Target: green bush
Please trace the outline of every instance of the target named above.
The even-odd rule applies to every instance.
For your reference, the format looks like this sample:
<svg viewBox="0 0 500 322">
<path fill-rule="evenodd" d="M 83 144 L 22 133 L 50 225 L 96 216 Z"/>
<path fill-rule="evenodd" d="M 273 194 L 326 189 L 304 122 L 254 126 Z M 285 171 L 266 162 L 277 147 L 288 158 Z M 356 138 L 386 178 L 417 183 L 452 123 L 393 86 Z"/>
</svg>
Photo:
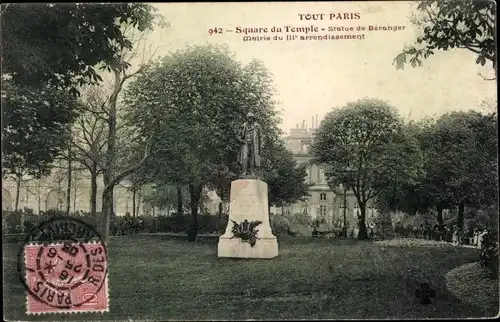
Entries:
<svg viewBox="0 0 500 322">
<path fill-rule="evenodd" d="M 22 231 L 21 220 L 23 213 L 22 211 L 9 211 L 3 210 L 2 213 L 2 231 L 4 234 L 8 234 L 21 233 Z"/>
<path fill-rule="evenodd" d="M 228 219 L 228 215 L 217 216 L 208 214 L 204 214 L 199 217 L 198 225 L 199 227 L 199 233 L 208 233 L 210 234 L 215 233 L 219 234 L 224 232 L 227 226 Z"/>
<path fill-rule="evenodd" d="M 143 217 L 145 229 L 148 233 L 157 233 L 158 231 L 158 224 L 159 222 L 158 217 L 149 216 L 145 216 Z"/>
<path fill-rule="evenodd" d="M 11 211 L 2 211 L 2 233 L 7 234 L 26 232 L 29 232 L 45 221 L 53 217 L 66 216 L 64 211 L 53 210 L 43 211 L 39 214 L 34 213 L 32 209 L 26 208 L 17 212 Z M 96 214 L 96 216 L 92 216 L 88 213 L 80 212 L 69 214 L 69 217 L 71 217 L 79 219 L 86 223 L 97 230 L 99 223 L 98 218 L 100 218 L 100 213 Z M 111 221 L 113 222 L 114 217 L 112 216 Z M 23 221 L 22 226 L 21 225 L 21 220 Z"/>
<path fill-rule="evenodd" d="M 145 223 L 142 217 L 142 216 L 133 217 L 129 214 L 127 213 L 121 220 L 121 221 L 118 227 L 119 234 L 126 234 L 124 235 L 136 234 L 142 231 L 146 228 Z"/>
<path fill-rule="evenodd" d="M 164 232 L 181 233 L 187 231 L 189 224 L 190 219 L 188 215 L 176 213 L 170 216 L 158 216 L 158 220 L 157 231 L 160 232 Z"/>
<path fill-rule="evenodd" d="M 490 232 L 483 236 L 481 246 L 480 257 L 480 261 L 481 267 L 487 269 L 492 277 L 498 278 L 499 263 L 498 262 L 499 252 L 498 233 L 494 232 L 494 233 Z"/>
<path fill-rule="evenodd" d="M 394 231 L 392 223 L 391 213 L 387 212 L 382 212 L 376 217 L 374 222 L 375 224 L 375 228 L 376 234 L 378 238 L 386 239 L 391 238 L 393 237 Z"/>
<path fill-rule="evenodd" d="M 276 215 L 272 214 L 274 215 L 270 215 L 270 223 L 273 234 L 277 236 L 284 234 L 286 234 L 290 231 L 293 230 L 290 223 L 290 220 L 286 217 L 282 215 Z"/>
</svg>

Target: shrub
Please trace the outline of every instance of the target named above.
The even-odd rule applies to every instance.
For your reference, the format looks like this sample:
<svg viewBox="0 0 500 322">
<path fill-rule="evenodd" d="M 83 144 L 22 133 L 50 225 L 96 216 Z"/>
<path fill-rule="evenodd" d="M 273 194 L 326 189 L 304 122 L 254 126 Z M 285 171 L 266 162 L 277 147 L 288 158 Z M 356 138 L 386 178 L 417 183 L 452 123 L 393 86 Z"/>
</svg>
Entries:
<svg viewBox="0 0 500 322">
<path fill-rule="evenodd" d="M 289 234 L 295 236 L 310 236 L 313 230 L 313 220 L 311 216 L 306 214 L 300 213 L 292 214 L 280 215 L 287 220 L 290 229 Z"/>
<path fill-rule="evenodd" d="M 489 233 L 483 236 L 482 241 L 480 255 L 480 261 L 481 267 L 487 269 L 492 277 L 498 278 L 498 272 L 499 268 L 498 259 L 499 254 L 498 249 L 499 245 L 498 240 L 498 234 L 489 232 Z"/>
<path fill-rule="evenodd" d="M 145 227 L 144 221 L 142 217 L 140 216 L 136 217 L 132 217 L 131 215 L 127 213 L 122 219 L 122 220 L 119 226 L 119 231 L 124 234 L 130 235 L 131 234 L 136 234 L 143 230 Z"/>
<path fill-rule="evenodd" d="M 313 220 L 311 216 L 307 214 L 301 213 L 295 213 L 297 214 L 289 215 L 285 215 L 290 221 L 291 224 L 296 225 L 300 225 L 305 226 L 312 227 L 313 223 Z"/>
<path fill-rule="evenodd" d="M 393 232 L 394 232 L 392 223 L 391 214 L 392 213 L 386 212 L 382 212 L 376 217 L 374 222 L 376 231 L 377 237 L 384 239 L 391 238 L 393 237 Z"/>
<path fill-rule="evenodd" d="M 227 214 L 222 214 L 222 216 L 218 216 L 216 222 L 216 231 L 219 233 L 223 234 L 225 231 L 227 227 L 229 219 L 229 215 Z"/>
<path fill-rule="evenodd" d="M 159 218 L 148 215 L 149 216 L 143 216 L 144 226 L 146 232 L 150 233 L 154 233 L 158 232 L 158 219 Z"/>
<path fill-rule="evenodd" d="M 291 231 L 293 231 L 292 226 L 291 228 L 290 220 L 286 217 L 282 215 L 270 215 L 270 223 L 272 231 L 274 235 L 278 236 L 282 234 L 286 234 Z"/>
<path fill-rule="evenodd" d="M 217 233 L 217 216 L 208 214 L 202 214 L 198 219 L 198 232 L 201 233 Z"/>
<path fill-rule="evenodd" d="M 9 211 L 3 210 L 2 213 L 2 227 L 3 233 L 8 234 L 20 233 L 22 232 L 21 225 L 22 211 Z"/>
<path fill-rule="evenodd" d="M 182 214 L 176 213 L 170 216 L 158 216 L 158 225 L 157 232 L 168 232 L 179 233 L 184 232 L 188 229 L 189 221 L 189 216 Z"/>
</svg>

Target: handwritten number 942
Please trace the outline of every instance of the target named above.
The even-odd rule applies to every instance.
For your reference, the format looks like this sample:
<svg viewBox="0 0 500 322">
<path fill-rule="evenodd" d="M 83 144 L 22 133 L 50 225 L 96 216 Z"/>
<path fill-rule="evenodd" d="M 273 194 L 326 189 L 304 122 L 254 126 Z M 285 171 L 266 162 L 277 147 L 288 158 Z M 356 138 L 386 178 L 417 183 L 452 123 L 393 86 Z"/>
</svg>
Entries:
<svg viewBox="0 0 500 322">
<path fill-rule="evenodd" d="M 211 35 L 220 33 L 224 32 L 222 30 L 222 28 L 210 28 L 208 31 L 209 35 Z"/>
</svg>

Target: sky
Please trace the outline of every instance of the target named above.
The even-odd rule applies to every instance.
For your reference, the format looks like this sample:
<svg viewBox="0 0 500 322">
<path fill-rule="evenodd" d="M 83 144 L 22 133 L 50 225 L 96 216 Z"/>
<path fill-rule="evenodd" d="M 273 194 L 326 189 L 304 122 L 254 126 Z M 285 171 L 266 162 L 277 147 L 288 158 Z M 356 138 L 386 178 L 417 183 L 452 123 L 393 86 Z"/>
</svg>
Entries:
<svg viewBox="0 0 500 322">
<path fill-rule="evenodd" d="M 254 59 L 261 60 L 273 76 L 282 120 L 281 129 L 286 133 L 304 120 L 307 127 L 311 127 L 311 117 L 317 115 L 319 121 L 333 108 L 340 108 L 348 102 L 367 97 L 382 99 L 395 107 L 405 120 L 416 120 L 429 116 L 438 116 L 449 111 L 476 109 L 484 99 L 496 98 L 496 85 L 494 81 L 485 81 L 477 73 L 492 77 L 494 72 L 489 66 L 483 67 L 475 63 L 476 55 L 466 50 L 440 52 L 424 61 L 421 67 L 413 68 L 408 64 L 403 70 L 397 70 L 393 64 L 393 60 L 405 46 L 413 44 L 421 31 L 410 22 L 411 14 L 415 7 L 415 1 L 375 2 L 325 2 L 213 3 L 152 3 L 170 24 L 169 28 L 155 30 L 147 39 L 158 48 L 157 55 L 162 56 L 190 45 L 225 44 L 234 53 L 237 60 L 245 64 Z M 365 34 L 364 40 L 243 41 L 243 35 L 235 32 L 236 28 L 306 27 L 311 25 L 319 28 L 338 27 L 354 27 L 354 34 Z M 397 31 L 355 31 L 358 26 L 405 26 Z M 300 20 L 299 14 L 323 14 L 323 20 Z M 360 19 L 334 19 L 343 13 L 359 13 Z M 209 35 L 209 29 L 221 28 L 223 33 Z M 322 32 L 307 35 L 345 34 L 345 32 Z M 277 34 L 269 33 L 259 35 L 272 37 Z M 331 13 L 336 15 L 330 20 Z M 226 32 L 227 28 L 234 32 Z"/>
</svg>

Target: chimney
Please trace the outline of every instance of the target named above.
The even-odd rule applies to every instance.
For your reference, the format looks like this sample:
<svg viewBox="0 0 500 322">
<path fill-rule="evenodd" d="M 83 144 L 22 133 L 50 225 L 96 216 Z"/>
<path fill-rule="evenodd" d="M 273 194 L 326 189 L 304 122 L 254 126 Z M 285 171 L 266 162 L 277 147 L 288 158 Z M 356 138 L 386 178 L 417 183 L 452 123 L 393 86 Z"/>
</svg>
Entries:
<svg viewBox="0 0 500 322">
<path fill-rule="evenodd" d="M 316 127 L 317 129 L 319 125 L 318 124 L 318 114 L 316 114 Z"/>
<path fill-rule="evenodd" d="M 302 129 L 306 128 L 305 127 L 305 120 L 303 120 L 302 125 Z"/>
<path fill-rule="evenodd" d="M 314 120 L 314 116 L 312 116 L 311 129 L 314 129 L 315 127 Z"/>
<path fill-rule="evenodd" d="M 299 124 L 296 124 L 296 128 L 298 129 L 299 128 Z"/>
</svg>

